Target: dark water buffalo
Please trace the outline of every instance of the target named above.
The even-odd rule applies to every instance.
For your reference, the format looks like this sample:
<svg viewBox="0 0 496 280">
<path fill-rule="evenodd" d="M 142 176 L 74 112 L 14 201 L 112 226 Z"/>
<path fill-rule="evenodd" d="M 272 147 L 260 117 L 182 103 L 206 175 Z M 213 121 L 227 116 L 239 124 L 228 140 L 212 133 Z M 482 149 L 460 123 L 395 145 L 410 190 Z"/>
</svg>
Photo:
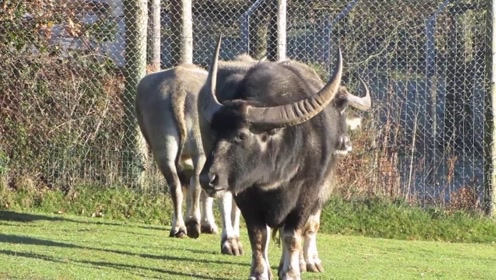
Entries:
<svg viewBox="0 0 496 280">
<path fill-rule="evenodd" d="M 318 77 L 291 63 L 263 63 L 255 65 L 244 75 L 234 90 L 236 99 L 219 102 L 215 94 L 222 95 L 216 85 L 220 39 L 210 68 L 207 82 L 201 91 L 198 104 L 200 119 L 205 121 L 213 132 L 212 146 L 200 176 L 201 187 L 212 197 L 227 192 L 232 194 L 246 222 L 252 250 L 252 261 L 250 279 L 272 279 L 267 252 L 270 228 L 281 228 L 283 250 L 278 273 L 280 279 L 300 279 L 300 258 L 306 230 L 311 230 L 312 224 L 318 224 L 320 212 L 332 189 L 330 184 L 340 148 L 347 150 L 346 116 L 345 110 L 348 105 L 365 108 L 370 106 L 370 98 L 357 100 L 345 91 L 339 91 L 342 72 L 342 57 L 339 49 L 335 71 L 325 86 Z"/>
</svg>

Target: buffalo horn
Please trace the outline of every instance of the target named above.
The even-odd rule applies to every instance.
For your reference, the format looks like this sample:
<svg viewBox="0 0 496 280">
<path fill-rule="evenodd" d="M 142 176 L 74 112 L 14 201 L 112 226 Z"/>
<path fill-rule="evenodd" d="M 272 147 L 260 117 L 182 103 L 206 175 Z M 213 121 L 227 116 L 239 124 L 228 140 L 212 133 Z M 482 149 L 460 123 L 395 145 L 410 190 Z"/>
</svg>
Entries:
<svg viewBox="0 0 496 280">
<path fill-rule="evenodd" d="M 359 97 L 350 93 L 347 93 L 346 98 L 348 102 L 349 105 L 357 109 L 362 111 L 366 111 L 370 109 L 371 107 L 371 98 L 369 89 L 366 83 L 359 77 L 359 79 L 365 92 L 365 96 L 363 97 Z"/>
<path fill-rule="evenodd" d="M 216 93 L 216 87 L 218 64 L 218 60 L 220 49 L 221 42 L 222 38 L 222 35 L 219 35 L 214 55 L 210 65 L 207 80 L 205 87 L 209 92 L 209 94 L 205 94 L 205 98 L 201 104 L 201 108 L 203 111 L 203 115 L 210 124 L 214 115 L 223 105 L 217 100 Z"/>
<path fill-rule="evenodd" d="M 266 125 L 274 127 L 282 127 L 293 126 L 304 122 L 310 119 L 322 111 L 332 100 L 338 91 L 341 82 L 341 78 L 343 70 L 343 66 L 341 49 L 338 47 L 337 58 L 337 62 L 332 76 L 323 88 L 317 93 L 309 97 L 293 103 L 278 106 L 268 107 L 254 107 L 248 106 L 246 116 L 247 121 L 256 124 Z"/>
</svg>

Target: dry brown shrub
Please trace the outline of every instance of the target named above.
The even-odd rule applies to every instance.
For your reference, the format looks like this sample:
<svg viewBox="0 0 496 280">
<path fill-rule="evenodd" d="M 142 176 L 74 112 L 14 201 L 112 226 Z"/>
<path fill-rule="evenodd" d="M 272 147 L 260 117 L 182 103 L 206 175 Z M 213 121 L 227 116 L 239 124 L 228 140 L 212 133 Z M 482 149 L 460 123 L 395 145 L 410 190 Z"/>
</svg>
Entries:
<svg viewBox="0 0 496 280">
<path fill-rule="evenodd" d="M 460 188 L 450 193 L 450 201 L 448 207 L 449 210 L 464 210 L 475 211 L 481 209 L 478 195 L 476 189 L 469 185 Z"/>
<path fill-rule="evenodd" d="M 396 198 L 402 195 L 400 185 L 400 176 L 398 168 L 398 148 L 382 144 L 388 140 L 379 141 L 379 139 L 384 139 L 384 134 L 388 134 L 392 128 L 387 126 L 385 130 L 379 131 L 370 119 L 365 119 L 361 128 L 357 131 L 351 132 L 351 139 L 353 147 L 353 151 L 346 156 L 341 158 L 337 167 L 336 186 L 337 192 L 346 199 L 353 197 L 373 197 L 378 196 Z"/>
</svg>

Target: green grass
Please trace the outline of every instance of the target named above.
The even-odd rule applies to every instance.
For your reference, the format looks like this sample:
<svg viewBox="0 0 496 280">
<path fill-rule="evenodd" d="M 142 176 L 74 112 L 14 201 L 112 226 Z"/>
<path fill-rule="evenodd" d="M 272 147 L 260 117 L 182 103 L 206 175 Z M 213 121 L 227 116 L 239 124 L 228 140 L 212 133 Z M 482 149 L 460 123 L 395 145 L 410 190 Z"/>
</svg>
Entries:
<svg viewBox="0 0 496 280">
<path fill-rule="evenodd" d="M 496 222 L 480 213 L 469 212 L 460 210 L 454 211 L 438 208 L 422 208 L 410 205 L 402 201 L 392 201 L 384 199 L 372 198 L 354 199 L 350 201 L 345 201 L 338 197 L 334 197 L 329 202 L 322 215 L 322 231 L 329 233 L 336 233 L 348 235 L 360 235 L 372 237 L 413 240 L 425 240 L 459 242 L 496 242 Z"/>
<path fill-rule="evenodd" d="M 67 192 L 59 190 L 39 190 L 31 186 L 16 190 L 5 188 L 0 185 L 0 209 L 25 210 L 35 210 L 47 213 L 65 213 L 85 216 L 89 216 L 100 213 L 115 220 L 124 220 L 134 222 L 141 222 L 149 224 L 165 224 L 170 223 L 172 208 L 172 204 L 170 196 L 165 193 L 157 191 L 142 192 L 122 187 L 100 187 L 81 185 Z"/>
<path fill-rule="evenodd" d="M 92 218 L 67 215 L 49 215 L 37 213 L 20 213 L 8 211 L 0 211 L 0 279 L 246 279 L 249 273 L 250 257 L 249 242 L 243 229 L 242 241 L 247 251 L 243 256 L 236 257 L 220 255 L 219 236 L 203 235 L 198 239 L 175 239 L 167 237 L 169 228 L 138 223 L 128 223 L 102 218 Z M 325 269 L 324 274 L 306 273 L 302 276 L 306 279 L 496 279 L 496 244 L 481 244 L 449 243 L 425 241 L 407 241 L 351 236 L 319 234 L 318 239 L 319 252 Z M 271 242 L 269 255 L 273 273 L 275 274 L 280 255 L 280 249 Z"/>
<path fill-rule="evenodd" d="M 328 203 L 322 214 L 320 232 L 324 233 L 386 238 L 405 240 L 423 240 L 457 242 L 479 242 L 487 243 L 496 242 L 496 222 L 480 214 L 460 211 L 449 212 L 439 208 L 422 209 L 400 201 L 393 202 L 385 199 L 371 198 L 354 199 L 350 201 L 345 201 L 338 197 L 333 197 Z M 48 190 L 40 191 L 33 188 L 25 188 L 14 191 L 0 186 L 0 209 L 20 211 L 37 211 L 45 213 L 60 213 L 76 215 L 86 217 L 103 214 L 105 218 L 120 221 L 145 223 L 152 225 L 170 225 L 172 214 L 171 199 L 169 195 L 161 192 L 140 192 L 125 188 L 100 188 L 88 186 L 81 186 L 66 193 L 55 190 Z M 215 207 L 216 221 L 220 225 L 220 219 L 217 206 Z"/>
</svg>

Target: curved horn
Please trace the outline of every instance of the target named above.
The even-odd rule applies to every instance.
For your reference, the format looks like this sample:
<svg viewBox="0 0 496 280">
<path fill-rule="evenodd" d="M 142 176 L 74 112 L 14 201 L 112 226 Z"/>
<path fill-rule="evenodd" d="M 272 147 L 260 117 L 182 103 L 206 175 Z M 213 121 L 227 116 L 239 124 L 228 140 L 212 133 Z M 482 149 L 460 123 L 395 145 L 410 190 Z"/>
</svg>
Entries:
<svg viewBox="0 0 496 280">
<path fill-rule="evenodd" d="M 343 66 L 341 49 L 338 47 L 337 60 L 332 76 L 324 87 L 317 93 L 305 99 L 289 104 L 271 107 L 254 107 L 248 106 L 246 116 L 247 121 L 256 124 L 260 124 L 279 127 L 283 127 L 297 125 L 310 119 L 322 111 L 330 102 L 335 96 L 339 87 L 343 70 Z"/>
<path fill-rule="evenodd" d="M 215 113 L 223 106 L 217 99 L 215 91 L 216 91 L 216 87 L 218 64 L 218 59 L 222 37 L 222 33 L 218 38 L 217 45 L 214 54 L 213 58 L 209 67 L 209 71 L 206 83 L 204 87 L 208 92 L 208 94 L 203 94 L 204 98 L 202 101 L 202 105 L 201 109 L 206 120 L 210 123 Z"/>
<path fill-rule="evenodd" d="M 365 92 L 365 96 L 363 97 L 359 97 L 350 93 L 347 93 L 346 98 L 348 102 L 349 105 L 357 109 L 362 111 L 366 111 L 370 109 L 371 107 L 371 98 L 369 89 L 366 83 L 359 77 L 359 79 Z"/>
</svg>

